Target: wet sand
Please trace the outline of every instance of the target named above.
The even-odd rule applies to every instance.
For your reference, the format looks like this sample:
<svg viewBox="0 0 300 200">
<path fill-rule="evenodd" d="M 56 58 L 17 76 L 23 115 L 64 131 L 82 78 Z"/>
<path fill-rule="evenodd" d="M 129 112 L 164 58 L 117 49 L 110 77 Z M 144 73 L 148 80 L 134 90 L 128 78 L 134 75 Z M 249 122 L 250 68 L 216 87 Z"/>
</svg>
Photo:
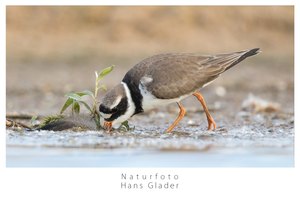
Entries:
<svg viewBox="0 0 300 200">
<path fill-rule="evenodd" d="M 205 115 L 197 101 L 192 98 L 189 98 L 182 103 L 187 106 L 187 115 L 174 130 L 171 134 L 163 133 L 177 116 L 177 109 L 176 105 L 151 111 L 151 112 L 135 116 L 129 121 L 134 130 L 126 132 L 114 131 L 110 134 L 103 131 L 89 131 L 79 132 L 70 130 L 58 132 L 48 131 L 25 131 L 19 132 L 7 129 L 7 167 L 14 167 L 292 167 L 294 163 L 293 153 L 294 139 L 294 117 L 292 108 L 288 107 L 272 112 L 254 112 L 241 107 L 235 107 L 232 100 L 222 100 L 210 105 L 211 110 L 217 124 L 217 129 L 213 131 L 207 131 L 207 123 Z"/>
</svg>

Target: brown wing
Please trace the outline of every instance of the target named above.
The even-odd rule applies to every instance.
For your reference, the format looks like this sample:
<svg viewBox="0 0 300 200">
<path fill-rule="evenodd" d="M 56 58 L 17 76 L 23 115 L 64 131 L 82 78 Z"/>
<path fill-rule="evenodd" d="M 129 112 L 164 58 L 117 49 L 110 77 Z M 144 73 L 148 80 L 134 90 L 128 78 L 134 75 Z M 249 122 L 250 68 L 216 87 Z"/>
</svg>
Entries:
<svg viewBox="0 0 300 200">
<path fill-rule="evenodd" d="M 168 99 L 177 98 L 184 95 L 189 94 L 204 86 L 218 77 L 222 73 L 243 60 L 247 57 L 258 53 L 258 49 L 253 49 L 251 50 L 241 51 L 228 54 L 221 54 L 213 56 L 200 56 L 193 54 L 165 54 L 154 57 L 150 60 L 144 60 L 144 64 L 143 73 L 145 77 L 150 77 L 154 80 L 144 84 L 148 91 L 152 91 L 152 94 L 158 98 L 163 99 Z"/>
</svg>

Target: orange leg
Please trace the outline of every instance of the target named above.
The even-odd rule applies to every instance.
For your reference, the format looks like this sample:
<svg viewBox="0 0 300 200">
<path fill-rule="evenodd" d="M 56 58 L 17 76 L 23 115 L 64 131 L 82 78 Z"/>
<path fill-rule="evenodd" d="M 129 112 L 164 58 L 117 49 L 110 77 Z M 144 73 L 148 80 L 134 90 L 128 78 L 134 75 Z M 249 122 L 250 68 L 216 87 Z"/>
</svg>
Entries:
<svg viewBox="0 0 300 200">
<path fill-rule="evenodd" d="M 216 129 L 216 124 L 214 120 L 209 112 L 204 99 L 200 92 L 196 92 L 192 94 L 199 100 L 202 105 L 206 115 L 208 123 L 208 130 L 212 130 Z"/>
<path fill-rule="evenodd" d="M 180 121 L 184 116 L 186 112 L 184 108 L 180 102 L 177 102 L 178 106 L 180 109 L 179 115 L 178 116 L 171 126 L 166 130 L 167 133 L 171 132 L 174 128 Z"/>
</svg>

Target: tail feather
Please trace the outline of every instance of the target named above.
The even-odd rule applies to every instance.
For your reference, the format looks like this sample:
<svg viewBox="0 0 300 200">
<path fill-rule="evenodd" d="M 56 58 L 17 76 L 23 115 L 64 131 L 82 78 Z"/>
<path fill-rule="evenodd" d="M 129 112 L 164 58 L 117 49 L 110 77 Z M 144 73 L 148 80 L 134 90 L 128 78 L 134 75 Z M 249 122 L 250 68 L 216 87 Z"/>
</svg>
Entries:
<svg viewBox="0 0 300 200">
<path fill-rule="evenodd" d="M 241 56 L 230 65 L 227 67 L 225 71 L 229 69 L 242 61 L 248 57 L 255 55 L 261 52 L 261 51 L 258 50 L 261 48 L 256 48 L 246 51 L 244 51 Z"/>
</svg>

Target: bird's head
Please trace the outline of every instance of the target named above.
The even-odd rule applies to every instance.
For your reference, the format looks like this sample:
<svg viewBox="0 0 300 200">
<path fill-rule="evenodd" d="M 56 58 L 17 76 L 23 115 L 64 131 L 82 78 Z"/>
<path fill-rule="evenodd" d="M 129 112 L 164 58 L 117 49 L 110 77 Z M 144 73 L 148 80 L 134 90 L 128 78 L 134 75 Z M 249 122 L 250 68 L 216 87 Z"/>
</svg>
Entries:
<svg viewBox="0 0 300 200">
<path fill-rule="evenodd" d="M 101 116 L 100 120 L 101 126 L 110 131 L 112 127 L 117 128 L 121 125 L 120 124 L 128 119 L 134 114 L 135 110 L 135 106 L 132 100 L 130 92 L 126 84 L 125 83 L 121 83 L 116 86 L 107 92 L 102 101 L 102 102 L 99 107 L 100 116 Z"/>
</svg>

